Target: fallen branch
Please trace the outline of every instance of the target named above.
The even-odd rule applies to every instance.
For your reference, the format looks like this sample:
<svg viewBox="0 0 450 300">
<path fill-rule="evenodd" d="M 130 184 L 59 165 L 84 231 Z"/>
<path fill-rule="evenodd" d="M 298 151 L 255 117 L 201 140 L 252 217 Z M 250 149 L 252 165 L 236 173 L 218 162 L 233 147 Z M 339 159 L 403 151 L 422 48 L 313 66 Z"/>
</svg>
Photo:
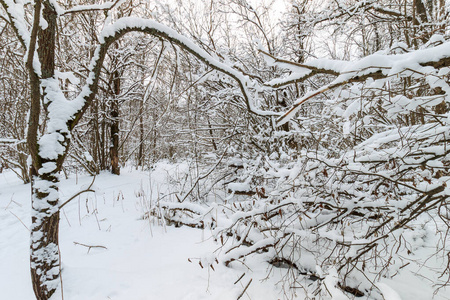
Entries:
<svg viewBox="0 0 450 300">
<path fill-rule="evenodd" d="M 88 248 L 88 252 L 86 253 L 89 253 L 92 248 L 97 248 L 106 249 L 107 251 L 107 247 L 99 245 L 87 245 L 82 243 L 74 242 L 72 242 L 76 245 L 78 245 L 83 246 Z"/>
</svg>

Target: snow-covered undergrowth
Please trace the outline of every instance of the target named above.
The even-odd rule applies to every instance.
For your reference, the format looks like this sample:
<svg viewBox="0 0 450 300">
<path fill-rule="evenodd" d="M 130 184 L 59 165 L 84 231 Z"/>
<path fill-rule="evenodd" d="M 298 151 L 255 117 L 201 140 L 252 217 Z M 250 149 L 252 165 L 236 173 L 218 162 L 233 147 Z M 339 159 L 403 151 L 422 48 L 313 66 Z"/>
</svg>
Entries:
<svg viewBox="0 0 450 300">
<path fill-rule="evenodd" d="M 366 294 L 360 299 L 450 299 L 445 288 L 435 291 L 446 280 L 444 251 L 437 251 L 446 237 L 435 233 L 439 222 L 433 222 L 432 215 L 422 216 L 409 225 L 412 230 L 405 229 L 398 233 L 397 238 L 387 239 L 385 249 L 389 251 L 394 242 L 397 251 L 367 262 L 366 278 L 362 278 L 362 272 L 352 272 L 346 280 L 344 289 L 339 273 L 339 262 L 330 265 L 330 257 L 339 257 L 337 250 L 331 246 L 345 237 L 359 237 L 359 232 L 338 232 L 328 225 L 310 232 L 296 228 L 303 220 L 320 220 L 320 211 L 326 219 L 327 209 L 317 207 L 317 216 L 298 218 L 298 213 L 309 202 L 288 193 L 280 203 L 269 202 L 281 196 L 258 187 L 244 175 L 264 169 L 250 164 L 244 159 L 231 162 L 215 171 L 228 172 L 222 181 L 217 184 L 217 175 L 205 177 L 195 189 L 190 188 L 196 183 L 192 167 L 187 163 L 176 164 L 158 163 L 150 173 L 124 169 L 122 175 L 116 176 L 104 173 L 96 177 L 94 186 L 98 193 L 84 193 L 64 207 L 61 219 L 62 286 L 65 299 L 238 299 L 281 299 L 285 298 L 314 299 L 355 299 L 358 290 Z M 22 184 L 11 171 L 0 174 L 0 299 L 33 299 L 29 270 L 30 187 Z M 79 175 L 61 181 L 62 202 L 91 184 L 92 177 Z M 278 191 L 285 183 L 280 178 L 291 179 L 298 178 L 299 169 L 280 168 L 278 174 L 271 174 L 278 184 Z M 371 272 L 377 261 L 381 267 L 387 265 L 390 269 Z M 355 253 L 353 248 L 342 256 L 349 258 Z M 266 157 L 266 163 L 275 163 Z M 58 293 L 53 299 L 62 298 Z"/>
<path fill-rule="evenodd" d="M 228 168 L 235 171 L 217 168 L 215 177 L 224 178 L 222 191 L 217 183 L 214 192 L 202 197 L 193 197 L 194 202 L 188 202 L 185 197 L 175 196 L 170 199 L 161 199 L 151 205 L 150 214 L 173 225 L 212 229 L 213 235 L 221 248 L 214 253 L 219 262 L 232 268 L 240 267 L 252 269 L 252 263 L 256 258 L 267 267 L 269 276 L 272 271 L 283 272 L 279 285 L 287 298 L 294 297 L 300 292 L 300 299 L 351 299 L 359 297 L 373 299 L 446 299 L 448 240 L 445 221 L 431 208 L 425 213 L 417 215 L 413 205 L 423 207 L 417 199 L 418 195 L 397 187 L 389 189 L 374 189 L 373 193 L 363 192 L 368 181 L 372 185 L 376 180 L 361 180 L 341 161 L 343 172 L 335 171 L 333 175 L 319 156 L 309 158 L 306 154 L 298 160 L 263 157 L 228 162 Z M 202 265 L 214 264 L 213 260 L 204 259 Z M 409 288 L 411 283 L 420 288 Z M 436 201 L 430 197 L 427 202 Z M 181 190 L 180 183 L 176 189 Z"/>
</svg>

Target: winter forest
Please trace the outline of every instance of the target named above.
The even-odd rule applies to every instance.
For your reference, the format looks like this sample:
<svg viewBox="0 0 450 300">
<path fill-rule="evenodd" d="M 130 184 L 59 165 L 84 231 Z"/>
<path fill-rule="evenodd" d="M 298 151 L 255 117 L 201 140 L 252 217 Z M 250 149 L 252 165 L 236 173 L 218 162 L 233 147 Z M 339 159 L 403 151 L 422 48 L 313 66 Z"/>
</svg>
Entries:
<svg viewBox="0 0 450 300">
<path fill-rule="evenodd" d="M 0 299 L 164 299 L 333 299 L 410 300 L 450 299 L 450 147 L 450 5 L 448 0 L 116 0 L 0 0 Z"/>
</svg>

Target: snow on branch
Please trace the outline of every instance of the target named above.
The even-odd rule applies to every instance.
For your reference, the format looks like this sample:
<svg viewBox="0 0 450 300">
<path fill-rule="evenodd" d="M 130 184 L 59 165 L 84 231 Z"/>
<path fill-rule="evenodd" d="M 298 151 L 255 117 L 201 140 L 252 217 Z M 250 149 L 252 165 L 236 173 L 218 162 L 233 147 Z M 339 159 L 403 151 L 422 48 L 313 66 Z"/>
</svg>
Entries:
<svg viewBox="0 0 450 300">
<path fill-rule="evenodd" d="M 375 12 L 385 16 L 388 16 L 396 18 L 403 18 L 407 21 L 414 21 L 418 23 L 420 22 L 416 17 L 405 14 L 400 11 L 379 5 L 379 0 L 364 0 L 360 1 L 356 1 L 351 5 L 347 5 L 342 2 L 337 2 L 337 8 L 330 10 L 326 10 L 320 13 L 311 22 L 313 26 L 323 22 L 337 20 L 343 17 L 351 17 L 360 14 L 365 14 Z"/>
<path fill-rule="evenodd" d="M 25 142 L 26 141 L 16 139 L 8 138 L 0 138 L 0 146 L 9 145 L 17 145 L 17 144 Z"/>
<path fill-rule="evenodd" d="M 266 58 L 266 62 L 270 65 L 290 70 L 292 74 L 285 78 L 277 78 L 265 83 L 267 85 L 273 88 L 279 88 L 285 86 L 289 84 L 298 82 L 303 81 L 318 74 L 326 74 L 338 76 L 339 74 L 339 70 L 345 67 L 349 62 L 343 61 L 334 61 L 323 59 L 319 59 L 315 61 L 315 65 L 306 63 L 307 64 L 302 64 L 274 57 L 274 56 L 263 50 L 259 48 L 259 52 L 263 54 Z"/>
<path fill-rule="evenodd" d="M 31 32 L 29 31 L 27 23 L 25 19 L 25 10 L 24 12 L 25 3 L 21 0 L 16 1 L 8 0 L 0 0 L 0 3 L 5 10 L 10 20 L 13 30 L 16 34 L 17 38 L 24 48 L 26 55 L 25 60 L 29 69 L 38 77 L 40 74 L 40 63 L 35 52 L 36 52 L 37 31 L 38 31 L 41 9 L 41 1 L 36 2 L 34 16 L 34 23 L 33 21 Z"/>
<path fill-rule="evenodd" d="M 110 10 L 124 2 L 126 0 L 117 0 L 110 2 L 106 2 L 102 4 L 82 5 L 78 5 L 70 9 L 61 11 L 58 12 L 58 15 L 65 15 L 75 13 L 80 13 L 94 11 L 106 11 Z"/>
<path fill-rule="evenodd" d="M 25 49 L 29 49 L 30 39 L 31 35 L 28 29 L 27 24 L 25 20 L 24 3 L 21 1 L 4 0 L 0 0 L 1 4 L 5 10 L 12 24 L 11 24 L 20 42 Z"/>
<path fill-rule="evenodd" d="M 72 119 L 68 120 L 70 129 L 74 127 L 93 99 L 98 89 L 98 82 L 102 65 L 108 49 L 111 44 L 126 34 L 132 32 L 139 32 L 147 34 L 167 40 L 185 50 L 197 58 L 208 66 L 235 79 L 238 84 L 247 107 L 248 111 L 258 115 L 273 116 L 278 116 L 278 113 L 270 111 L 263 111 L 254 107 L 250 93 L 249 88 L 257 88 L 254 82 L 240 72 L 229 65 L 218 60 L 192 42 L 191 40 L 184 36 L 179 34 L 174 30 L 153 20 L 144 19 L 133 17 L 128 17 L 120 19 L 114 23 L 104 28 L 99 37 L 100 44 L 97 48 L 89 66 L 90 73 L 86 84 L 79 95 L 74 101 L 79 106 Z"/>
<path fill-rule="evenodd" d="M 293 83 L 302 82 L 313 76 L 321 74 L 336 76 L 336 78 L 329 84 L 308 93 L 294 103 L 291 108 L 280 117 L 277 121 L 277 125 L 279 126 L 287 122 L 298 110 L 301 104 L 314 97 L 327 91 L 349 83 L 363 82 L 370 78 L 374 80 L 393 78 L 398 76 L 402 77 L 406 76 L 421 77 L 426 79 L 431 88 L 440 87 L 447 95 L 450 91 L 450 87 L 445 81 L 440 78 L 440 73 L 436 70 L 450 66 L 450 41 L 435 47 L 402 54 L 388 55 L 380 52 L 366 57 L 354 62 L 317 59 L 303 64 L 299 64 L 285 60 L 273 57 L 267 52 L 260 50 L 268 59 L 268 63 L 272 64 L 291 71 L 289 76 L 272 80 L 265 84 L 277 89 Z"/>
</svg>

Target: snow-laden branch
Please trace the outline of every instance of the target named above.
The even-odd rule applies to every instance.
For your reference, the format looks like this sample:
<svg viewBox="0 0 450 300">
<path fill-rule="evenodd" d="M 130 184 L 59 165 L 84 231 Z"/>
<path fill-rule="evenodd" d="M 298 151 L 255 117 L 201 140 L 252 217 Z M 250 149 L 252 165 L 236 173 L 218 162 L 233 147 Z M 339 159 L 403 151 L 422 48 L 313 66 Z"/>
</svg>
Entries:
<svg viewBox="0 0 450 300">
<path fill-rule="evenodd" d="M 172 29 L 155 21 L 133 17 L 120 18 L 117 22 L 104 28 L 99 37 L 100 45 L 97 46 L 89 67 L 90 72 L 86 84 L 76 99 L 72 103 L 71 107 L 77 111 L 72 113 L 73 118 L 67 120 L 70 130 L 74 127 L 94 98 L 98 88 L 98 82 L 103 62 L 109 46 L 124 35 L 131 32 L 139 32 L 147 34 L 167 40 L 188 52 L 210 67 L 231 77 L 236 80 L 241 91 L 248 110 L 253 113 L 260 115 L 270 116 L 279 115 L 278 113 L 270 111 L 263 111 L 254 107 L 249 90 L 249 88 L 255 87 L 255 83 L 231 66 L 218 60 L 202 49 L 185 36 L 179 34 Z"/>
<path fill-rule="evenodd" d="M 26 3 L 22 0 L 0 0 L 0 3 L 5 10 L 11 25 L 19 41 L 22 45 L 26 54 L 25 57 L 26 66 L 30 77 L 31 99 L 31 106 L 29 118 L 29 128 L 37 128 L 39 123 L 40 101 L 40 94 L 39 79 L 41 75 L 41 67 L 36 48 L 38 32 L 41 25 L 41 15 L 42 1 L 36 1 L 34 5 L 34 16 L 30 33 L 25 17 L 25 12 L 24 8 Z M 37 130 L 29 130 L 28 132 L 27 139 L 31 145 L 37 143 Z"/>
<path fill-rule="evenodd" d="M 21 0 L 16 1 L 10 0 L 0 0 L 1 4 L 5 10 L 12 24 L 11 24 L 20 42 L 25 49 L 29 48 L 31 34 L 28 29 L 25 19 L 24 4 Z"/>
<path fill-rule="evenodd" d="M 331 83 L 308 93 L 294 103 L 291 108 L 280 117 L 277 121 L 277 125 L 281 125 L 287 122 L 298 110 L 301 104 L 312 98 L 329 90 L 350 83 L 365 81 L 370 78 L 375 80 L 388 78 L 394 76 L 405 76 L 422 77 L 426 79 L 430 87 L 440 87 L 446 94 L 450 94 L 450 87 L 445 81 L 440 78 L 440 73 L 436 70 L 450 66 L 450 42 L 447 42 L 433 48 L 423 49 L 403 54 L 387 55 L 389 54 L 376 53 L 354 62 L 317 59 L 303 64 L 299 64 L 285 60 L 276 58 L 266 52 L 261 51 L 268 59 L 268 63 L 272 64 L 291 71 L 289 76 L 272 80 L 265 84 L 274 88 L 280 88 L 296 82 L 302 82 L 313 76 L 321 74 L 331 75 L 336 77 Z"/>
<path fill-rule="evenodd" d="M 326 10 L 314 16 L 314 17 L 310 22 L 313 26 L 319 24 L 323 22 L 329 21 L 338 20 L 343 17 L 351 17 L 360 14 L 367 14 L 371 12 L 375 12 L 385 16 L 388 16 L 396 18 L 402 18 L 407 21 L 413 21 L 417 23 L 420 23 L 418 19 L 414 16 L 407 15 L 398 10 L 393 9 L 385 7 L 379 4 L 379 0 L 364 0 L 355 2 L 350 5 L 347 5 L 342 2 L 337 2 L 337 9 L 330 10 Z"/>
<path fill-rule="evenodd" d="M 94 11 L 108 11 L 118 6 L 122 3 L 126 1 L 124 0 L 114 0 L 116 1 L 106 2 L 102 4 L 82 5 L 78 5 L 70 9 L 64 10 L 62 10 L 62 9 L 58 11 L 58 15 L 64 15 L 76 13 L 80 13 Z"/>
<path fill-rule="evenodd" d="M 25 17 L 25 2 L 21 0 L 14 1 L 12 0 L 0 0 L 0 4 L 3 6 L 10 21 L 13 29 L 19 41 L 22 45 L 26 54 L 25 60 L 29 69 L 38 76 L 40 76 L 40 63 L 38 57 L 37 59 L 36 50 L 37 32 L 40 25 L 41 3 L 40 1 L 36 1 L 35 5 L 34 20 L 30 33 Z"/>
<path fill-rule="evenodd" d="M 7 145 L 15 145 L 25 142 L 24 140 L 20 140 L 12 138 L 0 138 L 0 146 Z"/>
<path fill-rule="evenodd" d="M 280 88 L 293 83 L 300 82 L 319 74 L 325 74 L 337 76 L 339 75 L 339 70 L 344 68 L 350 63 L 347 61 L 340 61 L 336 60 L 334 61 L 326 59 L 318 59 L 311 63 L 306 63 L 302 64 L 278 58 L 259 48 L 259 52 L 263 54 L 266 61 L 269 65 L 276 66 L 293 72 L 287 77 L 273 79 L 265 83 L 267 85 L 273 88 Z"/>
</svg>

